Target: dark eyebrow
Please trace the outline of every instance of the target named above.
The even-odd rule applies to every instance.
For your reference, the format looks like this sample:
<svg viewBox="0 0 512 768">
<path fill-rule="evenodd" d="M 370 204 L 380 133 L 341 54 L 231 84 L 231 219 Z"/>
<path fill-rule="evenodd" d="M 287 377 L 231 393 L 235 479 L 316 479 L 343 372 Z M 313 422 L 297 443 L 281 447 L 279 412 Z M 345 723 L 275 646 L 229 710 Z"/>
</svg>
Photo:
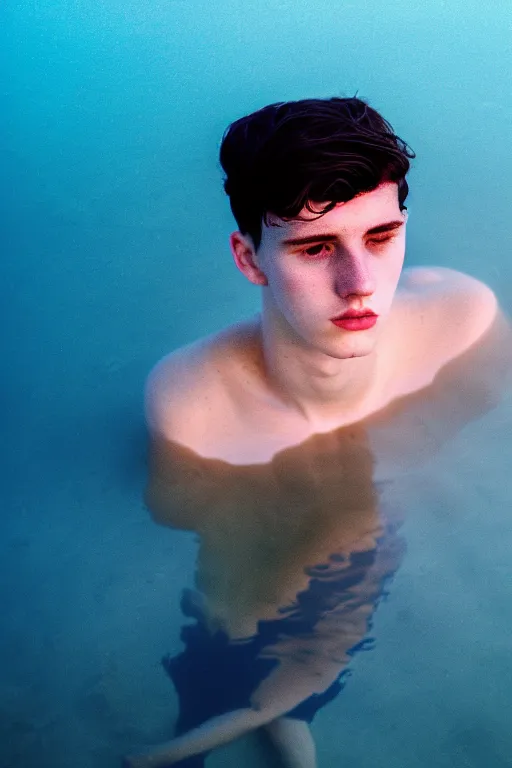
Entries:
<svg viewBox="0 0 512 768">
<path fill-rule="evenodd" d="M 281 245 L 302 245 L 312 243 L 316 243 L 324 241 L 339 241 L 339 236 L 335 233 L 321 233 L 323 234 L 312 235 L 307 237 L 286 239 L 280 242 Z M 403 220 L 395 220 L 378 225 L 369 229 L 364 235 L 372 235 L 390 231 L 397 229 L 405 224 Z"/>
</svg>

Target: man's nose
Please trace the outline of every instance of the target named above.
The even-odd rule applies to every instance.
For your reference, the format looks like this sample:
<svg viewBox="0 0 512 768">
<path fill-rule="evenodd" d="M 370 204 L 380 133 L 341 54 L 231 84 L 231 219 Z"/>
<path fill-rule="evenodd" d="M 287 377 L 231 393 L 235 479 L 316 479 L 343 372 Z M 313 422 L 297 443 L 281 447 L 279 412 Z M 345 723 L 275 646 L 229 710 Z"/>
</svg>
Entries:
<svg viewBox="0 0 512 768">
<path fill-rule="evenodd" d="M 374 272 L 370 263 L 370 259 L 361 254 L 345 253 L 336 260 L 335 286 L 337 294 L 342 297 L 346 298 L 352 295 L 361 296 L 369 296 L 374 293 L 376 286 Z"/>
</svg>

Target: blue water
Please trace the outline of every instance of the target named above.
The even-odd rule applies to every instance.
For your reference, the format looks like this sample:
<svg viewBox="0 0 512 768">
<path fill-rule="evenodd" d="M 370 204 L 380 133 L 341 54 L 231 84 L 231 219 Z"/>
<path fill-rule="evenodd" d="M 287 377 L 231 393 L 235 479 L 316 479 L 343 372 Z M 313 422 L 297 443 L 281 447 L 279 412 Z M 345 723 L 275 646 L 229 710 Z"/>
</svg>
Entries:
<svg viewBox="0 0 512 768">
<path fill-rule="evenodd" d="M 189 534 L 167 531 L 152 524 L 141 500 L 146 467 L 141 388 L 148 370 L 162 354 L 256 311 L 260 297 L 231 264 L 227 235 L 235 228 L 222 188 L 217 156 L 223 130 L 236 118 L 274 101 L 357 94 L 378 109 L 417 153 L 409 177 L 407 263 L 444 265 L 465 271 L 489 283 L 508 312 L 512 311 L 511 209 L 512 5 L 502 0 L 485 9 L 482 3 L 436 0 L 417 6 L 404 2 L 270 2 L 254 7 L 239 0 L 220 0 L 216 6 L 193 0 L 163 3 L 17 2 L 7 0 L 1 12 L 0 36 L 8 73 L 1 103 L 7 131 L 2 146 L 3 169 L 4 466 L 0 569 L 1 631 L 0 768 L 109 768 L 130 748 L 169 738 L 176 713 L 176 697 L 159 664 L 160 656 L 180 650 L 179 594 L 193 580 L 196 539 Z M 359 657 L 346 692 L 318 714 L 313 726 L 321 768 L 352 764 L 360 766 L 500 768 L 512 764 L 510 639 L 512 523 L 510 519 L 510 413 L 505 408 L 467 427 L 402 493 L 418 503 L 407 530 L 408 556 L 375 620 L 376 649 Z M 248 738 L 214 753 L 208 766 L 263 765 L 261 747 Z"/>
</svg>

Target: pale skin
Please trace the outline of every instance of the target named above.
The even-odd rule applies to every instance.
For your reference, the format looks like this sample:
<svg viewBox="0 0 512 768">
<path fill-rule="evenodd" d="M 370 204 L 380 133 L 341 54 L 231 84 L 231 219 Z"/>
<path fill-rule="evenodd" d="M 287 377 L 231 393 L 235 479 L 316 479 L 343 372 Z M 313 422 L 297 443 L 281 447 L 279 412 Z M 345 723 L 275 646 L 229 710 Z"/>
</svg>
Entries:
<svg viewBox="0 0 512 768">
<path fill-rule="evenodd" d="M 298 445 L 309 438 L 367 418 L 398 398 L 427 386 L 445 365 L 464 353 L 486 333 L 500 313 L 492 290 L 472 277 L 441 267 L 403 269 L 407 215 L 399 209 L 396 184 L 388 183 L 337 207 L 318 219 L 304 209 L 308 221 L 278 222 L 280 227 L 262 225 L 262 240 L 257 252 L 250 238 L 234 231 L 229 241 L 236 266 L 249 281 L 261 289 L 262 302 L 260 314 L 165 357 L 150 374 L 146 392 L 147 418 L 154 445 L 166 440 L 178 442 L 205 457 L 237 464 L 264 464 L 284 448 Z M 125 760 L 126 767 L 167 766 L 186 757 L 215 748 L 264 725 L 290 768 L 315 768 L 315 750 L 307 724 L 283 716 L 315 690 L 321 691 L 339 675 L 339 668 L 326 669 L 316 681 L 282 665 L 255 690 L 250 707 L 218 717 L 176 739 Z M 375 327 L 361 331 L 346 331 L 332 324 L 331 319 L 352 308 L 370 309 L 379 316 Z M 146 500 L 156 519 L 165 516 L 161 463 L 152 460 Z M 300 245 L 283 244 L 288 239 L 326 235 L 330 237 Z M 394 222 L 391 229 L 370 235 L 369 229 Z"/>
</svg>

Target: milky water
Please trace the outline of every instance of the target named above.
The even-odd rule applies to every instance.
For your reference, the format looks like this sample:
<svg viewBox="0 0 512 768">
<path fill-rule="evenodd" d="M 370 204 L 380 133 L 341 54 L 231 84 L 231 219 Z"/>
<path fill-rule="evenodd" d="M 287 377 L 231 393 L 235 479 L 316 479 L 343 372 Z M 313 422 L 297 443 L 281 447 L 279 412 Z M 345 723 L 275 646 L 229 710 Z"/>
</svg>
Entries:
<svg viewBox="0 0 512 768">
<path fill-rule="evenodd" d="M 2 101 L 7 131 L 3 144 L 4 186 L 4 458 L 1 573 L 0 767 L 5 768 L 108 768 L 128 750 L 170 738 L 177 711 L 177 698 L 159 663 L 163 654 L 181 650 L 179 596 L 193 581 L 197 542 L 193 534 L 162 529 L 151 522 L 141 499 L 146 467 L 141 388 L 149 368 L 166 352 L 256 311 L 259 295 L 234 269 L 226 240 L 234 228 L 216 157 L 223 131 L 234 119 L 274 101 L 357 93 L 379 110 L 417 153 L 409 178 L 408 264 L 437 264 L 467 271 L 492 286 L 506 310 L 511 311 L 510 209 L 511 49 L 512 8 L 500 1 L 488 12 L 477 2 L 384 3 L 270 2 L 256 8 L 235 0 L 223 0 L 214 8 L 201 2 L 99 4 L 57 1 L 4 5 L 2 31 L 9 76 Z M 503 766 L 511 764 L 512 742 L 509 735 L 511 584 L 510 406 L 506 402 L 466 426 L 423 465 L 402 478 L 397 501 L 409 511 L 403 529 L 408 552 L 374 621 L 375 649 L 354 659 L 352 675 L 343 694 L 319 712 L 313 724 L 320 768 L 350 763 L 365 766 Z M 209 766 L 277 764 L 275 756 L 252 736 L 214 752 Z"/>
</svg>

